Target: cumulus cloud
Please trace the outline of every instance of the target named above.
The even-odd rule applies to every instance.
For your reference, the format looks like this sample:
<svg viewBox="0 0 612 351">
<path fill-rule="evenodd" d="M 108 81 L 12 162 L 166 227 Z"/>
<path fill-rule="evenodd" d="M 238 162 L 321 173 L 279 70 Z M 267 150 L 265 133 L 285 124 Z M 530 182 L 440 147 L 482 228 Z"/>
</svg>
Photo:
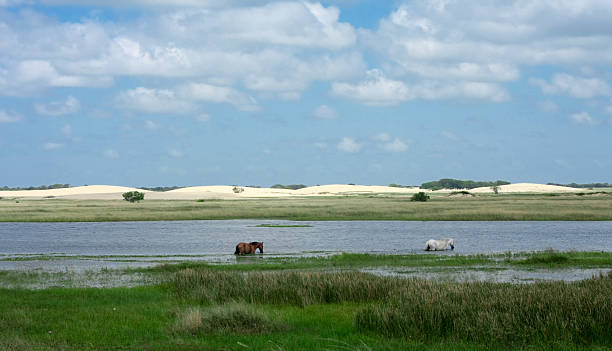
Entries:
<svg viewBox="0 0 612 351">
<path fill-rule="evenodd" d="M 195 119 L 200 122 L 209 122 L 211 120 L 211 116 L 209 114 L 203 113 L 196 116 Z"/>
<path fill-rule="evenodd" d="M 603 80 L 596 78 L 585 78 L 577 77 L 567 74 L 555 74 L 552 78 L 550 83 L 540 79 L 530 79 L 530 83 L 541 88 L 542 92 L 546 94 L 554 94 L 565 93 L 573 97 L 584 99 L 600 96 L 610 96 L 612 91 L 609 85 Z"/>
<path fill-rule="evenodd" d="M 50 116 L 60 116 L 72 114 L 78 111 L 80 107 L 80 103 L 78 99 L 77 99 L 72 96 L 68 96 L 65 101 L 59 101 L 51 102 L 47 104 L 35 104 L 35 109 L 38 114 Z"/>
<path fill-rule="evenodd" d="M 179 158 L 183 156 L 185 154 L 181 151 L 176 149 L 171 149 L 169 150 L 168 151 L 168 155 L 174 158 Z"/>
<path fill-rule="evenodd" d="M 354 140 L 354 139 L 346 137 L 343 137 L 341 141 L 339 142 L 337 146 L 338 150 L 349 153 L 355 153 L 360 151 L 363 145 L 359 143 Z"/>
<path fill-rule="evenodd" d="M 382 71 L 376 69 L 368 71 L 366 80 L 356 84 L 344 83 L 333 83 L 332 88 L 332 94 L 341 97 L 357 100 L 367 105 L 394 105 L 399 103 L 416 99 L 423 99 L 432 100 L 458 98 L 479 99 L 489 100 L 495 102 L 501 102 L 509 100 L 509 94 L 505 89 L 495 84 L 483 82 L 449 82 L 425 81 L 409 85 L 401 81 L 387 78 Z"/>
<path fill-rule="evenodd" d="M 160 126 L 156 123 L 150 120 L 146 120 L 145 123 L 145 128 L 149 130 L 154 130 L 159 128 Z"/>
<path fill-rule="evenodd" d="M 111 159 L 115 159 L 119 157 L 119 153 L 116 150 L 112 149 L 108 149 L 103 152 L 104 156 Z"/>
<path fill-rule="evenodd" d="M 233 88 L 213 85 L 204 83 L 191 83 L 181 87 L 179 90 L 181 96 L 187 99 L 198 101 L 203 101 L 219 103 L 228 103 L 233 105 L 240 110 L 249 111 L 255 111 L 260 110 L 256 100 L 251 96 L 245 94 Z"/>
<path fill-rule="evenodd" d="M 64 145 L 64 144 L 52 142 L 46 142 L 48 143 L 44 143 L 42 146 L 44 150 L 54 150 L 62 148 Z"/>
<path fill-rule="evenodd" d="M 326 105 L 320 105 L 314 110 L 313 115 L 315 117 L 319 119 L 335 119 L 339 118 L 339 114 L 332 108 Z"/>
<path fill-rule="evenodd" d="M 382 148 L 387 151 L 392 152 L 403 152 L 407 150 L 408 146 L 405 142 L 397 138 L 393 140 L 382 144 Z"/>
<path fill-rule="evenodd" d="M 377 133 L 373 138 L 374 140 L 382 142 L 386 142 L 390 140 L 392 138 L 386 133 Z"/>
<path fill-rule="evenodd" d="M 577 124 L 589 125 L 593 125 L 596 124 L 596 120 L 592 118 L 588 112 L 580 112 L 582 113 L 577 113 L 570 115 L 570 120 Z"/>
<path fill-rule="evenodd" d="M 548 100 L 547 101 L 543 101 L 539 103 L 538 102 L 538 107 L 541 111 L 546 112 L 556 112 L 559 108 L 557 104 L 552 101 Z"/>
<path fill-rule="evenodd" d="M 392 138 L 389 134 L 385 133 L 378 133 L 371 138 L 378 142 L 378 146 L 382 149 L 391 152 L 403 152 L 407 150 L 408 146 L 407 142 L 403 141 L 398 138 Z"/>
<path fill-rule="evenodd" d="M 119 108 L 135 111 L 156 114 L 185 114 L 193 111 L 196 107 L 192 103 L 183 100 L 177 97 L 174 91 L 165 89 L 151 89 L 143 87 L 137 87 L 137 88 L 121 92 L 116 99 L 116 103 Z"/>
<path fill-rule="evenodd" d="M 94 76 L 65 74 L 59 73 L 55 67 L 50 62 L 43 60 L 26 60 L 8 66 L 7 69 L 0 69 L 0 94 L 12 96 L 28 95 L 39 90 L 50 87 L 54 88 L 63 87 L 101 87 L 108 86 L 112 81 L 111 77 L 103 76 Z"/>
<path fill-rule="evenodd" d="M 360 52 L 354 49 L 357 36 L 355 29 L 349 24 L 339 21 L 339 8 L 308 2 L 250 2 L 248 7 L 242 2 L 214 2 L 218 4 L 206 9 L 209 2 L 196 1 L 198 8 L 181 8 L 180 3 L 165 11 L 151 12 L 139 19 L 121 23 L 101 22 L 94 19 L 85 19 L 75 23 L 63 22 L 32 11 L 4 15 L 0 31 L 0 51 L 4 53 L 0 65 L 0 92 L 26 95 L 37 89 L 56 87 L 109 86 L 117 76 L 150 76 L 180 79 L 203 78 L 208 81 L 221 80 L 231 85 L 240 82 L 249 90 L 277 92 L 281 98 L 294 99 L 315 80 L 345 79 L 355 76 L 366 68 Z M 125 2 L 133 4 L 159 4 L 165 1 L 142 1 Z"/>
<path fill-rule="evenodd" d="M 11 113 L 13 112 L 8 112 L 4 110 L 0 110 L 0 123 L 13 123 L 18 122 L 22 120 L 22 118 L 19 114 Z"/>
</svg>

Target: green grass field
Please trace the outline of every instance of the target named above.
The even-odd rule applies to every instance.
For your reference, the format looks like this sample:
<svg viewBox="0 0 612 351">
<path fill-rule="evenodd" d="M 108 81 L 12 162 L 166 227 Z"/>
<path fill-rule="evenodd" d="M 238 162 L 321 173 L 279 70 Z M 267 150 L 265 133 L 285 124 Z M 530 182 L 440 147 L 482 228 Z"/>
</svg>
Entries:
<svg viewBox="0 0 612 351">
<path fill-rule="evenodd" d="M 594 267 L 612 267 L 612 252 L 540 252 L 513 254 L 460 256 L 343 254 L 330 257 L 308 258 L 264 258 L 247 263 L 213 265 L 202 263 L 183 263 L 126 271 L 157 282 L 134 287 L 90 288 L 0 289 L 0 350 L 350 350 L 579 350 L 611 350 L 612 344 L 612 274 L 576 282 L 539 282 L 532 284 L 518 284 L 483 282 L 438 282 L 413 278 L 383 277 L 357 271 L 364 267 L 476 267 L 480 269 L 501 266 L 556 269 Z M 0 272 L 0 286 L 22 280 L 46 279 L 45 274 L 32 272 Z"/>
<path fill-rule="evenodd" d="M 277 219 L 300 220 L 481 220 L 485 221 L 504 220 L 612 220 L 612 193 L 595 195 L 555 194 L 523 194 L 485 195 L 473 197 L 451 197 L 437 194 L 428 202 L 412 202 L 408 196 L 391 195 L 379 196 L 358 196 L 314 198 L 224 200 L 187 201 L 183 200 L 145 200 L 139 203 L 130 203 L 119 200 L 76 200 L 54 199 L 33 200 L 4 198 L 0 200 L 0 221 L 36 221 L 40 222 L 55 221 L 131 221 L 221 219 Z"/>
</svg>

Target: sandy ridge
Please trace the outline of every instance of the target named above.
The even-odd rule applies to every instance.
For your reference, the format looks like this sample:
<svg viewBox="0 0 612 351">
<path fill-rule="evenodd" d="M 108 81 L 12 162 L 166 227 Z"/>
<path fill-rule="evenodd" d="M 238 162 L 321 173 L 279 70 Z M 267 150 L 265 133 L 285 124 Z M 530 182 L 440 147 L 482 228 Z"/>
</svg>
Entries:
<svg viewBox="0 0 612 351">
<path fill-rule="evenodd" d="M 0 191 L 0 197 L 7 198 L 50 198 L 97 199 L 122 199 L 122 193 L 129 191 L 140 191 L 146 193 L 146 199 L 209 199 L 270 198 L 312 196 L 340 196 L 366 194 L 412 194 L 420 191 L 433 192 L 427 189 L 390 187 L 386 186 L 363 185 L 331 184 L 329 185 L 319 185 L 296 190 L 282 189 L 226 186 L 225 185 L 188 187 L 164 192 L 156 192 L 130 187 L 103 185 L 96 185 L 44 190 Z M 517 183 L 499 186 L 499 193 L 542 193 L 579 192 L 585 190 L 560 186 L 529 183 Z M 472 194 L 493 193 L 489 186 L 467 190 Z M 435 191 L 435 193 L 446 193 L 458 190 L 443 189 Z"/>
</svg>

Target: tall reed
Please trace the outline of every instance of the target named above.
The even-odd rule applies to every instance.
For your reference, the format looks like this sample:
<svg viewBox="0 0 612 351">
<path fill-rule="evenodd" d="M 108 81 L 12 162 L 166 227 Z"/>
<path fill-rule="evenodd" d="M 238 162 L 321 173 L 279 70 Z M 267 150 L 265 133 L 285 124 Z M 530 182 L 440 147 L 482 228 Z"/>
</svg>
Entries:
<svg viewBox="0 0 612 351">
<path fill-rule="evenodd" d="M 357 314 L 355 320 L 357 329 L 375 331 L 388 336 L 401 336 L 421 340 L 436 340 L 449 338 L 474 342 L 513 344 L 549 343 L 560 342 L 575 344 L 612 344 L 612 273 L 607 276 L 574 283 L 552 282 L 521 285 L 490 283 L 437 284 L 433 283 L 407 284 L 395 293 L 395 297 L 388 304 L 366 307 Z"/>
<path fill-rule="evenodd" d="M 281 272 L 269 273 L 255 272 L 245 273 L 226 271 L 215 271 L 207 269 L 187 269 L 175 273 L 171 285 L 176 294 L 180 297 L 194 300 L 204 304 L 223 303 L 230 301 L 242 301 L 250 303 L 281 304 L 304 306 L 313 304 L 330 303 L 380 301 L 389 298 L 392 291 L 396 291 L 402 283 L 402 279 L 385 278 L 366 273 L 354 272 L 323 273 L 319 272 Z"/>
<path fill-rule="evenodd" d="M 388 336 L 399 336 L 422 341 L 441 340 L 459 340 L 471 342 L 512 345 L 562 342 L 566 344 L 612 344 L 612 274 L 578 282 L 545 282 L 521 285 L 485 282 L 465 283 L 441 283 L 424 280 L 377 276 L 358 272 L 323 273 L 319 272 L 251 272 L 247 273 L 188 268 L 175 274 L 170 285 L 178 297 L 208 305 L 237 301 L 258 304 L 281 304 L 303 306 L 314 304 L 353 302 L 368 304 L 355 315 L 355 326 L 362 331 L 372 331 Z"/>
</svg>

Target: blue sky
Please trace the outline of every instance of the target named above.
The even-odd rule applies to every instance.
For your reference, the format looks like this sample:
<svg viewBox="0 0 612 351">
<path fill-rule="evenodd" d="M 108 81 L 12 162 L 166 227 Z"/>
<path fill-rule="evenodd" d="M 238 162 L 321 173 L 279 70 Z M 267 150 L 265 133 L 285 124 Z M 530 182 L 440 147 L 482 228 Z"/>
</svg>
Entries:
<svg viewBox="0 0 612 351">
<path fill-rule="evenodd" d="M 443 177 L 520 182 L 611 182 L 612 166 L 612 21 L 612 2 L 597 0 L 571 1 L 567 0 L 409 1 L 342 0 L 318 2 L 223 1 L 219 0 L 126 0 L 119 2 L 96 0 L 0 0 L 0 185 L 21 186 L 58 183 L 127 185 L 132 186 L 237 184 L 268 186 L 278 183 L 328 184 L 336 183 L 416 185 Z"/>
</svg>

